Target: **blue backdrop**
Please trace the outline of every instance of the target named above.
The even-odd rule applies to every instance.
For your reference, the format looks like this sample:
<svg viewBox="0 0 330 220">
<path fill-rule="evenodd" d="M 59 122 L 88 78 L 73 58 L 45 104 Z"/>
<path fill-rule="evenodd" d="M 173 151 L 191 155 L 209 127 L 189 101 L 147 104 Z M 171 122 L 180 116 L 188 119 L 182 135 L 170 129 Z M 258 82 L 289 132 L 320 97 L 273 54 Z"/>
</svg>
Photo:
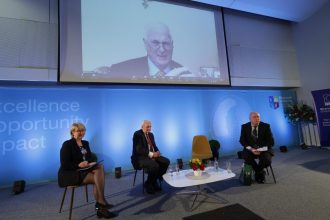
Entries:
<svg viewBox="0 0 330 220">
<path fill-rule="evenodd" d="M 133 133 L 140 128 L 143 119 L 148 119 L 152 121 L 156 142 L 162 153 L 168 157 L 174 162 L 176 158 L 181 158 L 185 161 L 191 158 L 191 146 L 193 135 L 203 134 L 221 141 L 220 156 L 234 154 L 241 149 L 239 142 L 240 128 L 241 124 L 247 122 L 250 111 L 257 111 L 261 113 L 261 120 L 270 123 L 275 138 L 276 146 L 284 145 L 291 146 L 299 144 L 297 129 L 286 121 L 282 108 L 296 99 L 295 93 L 291 91 L 267 90 L 232 90 L 209 88 L 200 89 L 167 87 L 140 88 L 72 88 L 1 88 L 0 101 L 0 177 L 0 187 L 10 185 L 14 180 L 23 179 L 30 183 L 56 179 L 59 166 L 59 152 L 63 141 L 70 138 L 69 129 L 72 123 L 78 121 L 83 122 L 87 128 L 85 139 L 89 141 L 91 148 L 100 158 L 105 160 L 104 164 L 107 172 L 113 171 L 114 167 L 120 166 L 124 169 L 132 169 L 130 161 Z"/>
</svg>

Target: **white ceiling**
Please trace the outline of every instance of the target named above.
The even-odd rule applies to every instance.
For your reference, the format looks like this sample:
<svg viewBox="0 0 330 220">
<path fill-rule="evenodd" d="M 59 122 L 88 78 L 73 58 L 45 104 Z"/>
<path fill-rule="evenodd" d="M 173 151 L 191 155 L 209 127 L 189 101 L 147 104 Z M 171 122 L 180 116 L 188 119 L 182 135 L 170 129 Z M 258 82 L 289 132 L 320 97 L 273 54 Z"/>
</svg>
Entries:
<svg viewBox="0 0 330 220">
<path fill-rule="evenodd" d="M 304 20 L 312 15 L 316 12 L 325 4 L 330 0 L 192 0 L 195 1 L 215 5 L 238 10 L 272 17 L 291 21 L 300 22 Z"/>
</svg>

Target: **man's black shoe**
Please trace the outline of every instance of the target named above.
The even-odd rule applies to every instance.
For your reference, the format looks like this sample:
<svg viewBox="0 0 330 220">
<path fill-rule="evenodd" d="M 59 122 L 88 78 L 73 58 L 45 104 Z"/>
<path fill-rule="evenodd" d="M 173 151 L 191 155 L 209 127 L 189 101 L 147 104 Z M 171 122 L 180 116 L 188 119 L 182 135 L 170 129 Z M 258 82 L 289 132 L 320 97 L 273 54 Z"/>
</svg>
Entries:
<svg viewBox="0 0 330 220">
<path fill-rule="evenodd" d="M 260 178 L 259 174 L 256 172 L 255 175 L 255 181 L 257 181 L 257 183 Z"/>
<path fill-rule="evenodd" d="M 153 184 L 153 189 L 156 191 L 161 191 L 162 190 L 160 186 L 156 183 Z"/>
<path fill-rule="evenodd" d="M 155 190 L 152 184 L 150 184 L 147 180 L 144 184 L 145 189 L 148 194 L 155 194 Z"/>
<path fill-rule="evenodd" d="M 258 178 L 257 183 L 261 184 L 265 183 L 265 179 L 259 179 Z"/>
<path fill-rule="evenodd" d="M 153 187 L 151 186 L 147 186 L 146 188 L 146 192 L 149 194 L 155 194 L 155 191 Z"/>
<path fill-rule="evenodd" d="M 262 172 L 256 173 L 256 180 L 257 182 L 262 184 L 265 183 L 265 171 L 260 171 Z"/>
</svg>

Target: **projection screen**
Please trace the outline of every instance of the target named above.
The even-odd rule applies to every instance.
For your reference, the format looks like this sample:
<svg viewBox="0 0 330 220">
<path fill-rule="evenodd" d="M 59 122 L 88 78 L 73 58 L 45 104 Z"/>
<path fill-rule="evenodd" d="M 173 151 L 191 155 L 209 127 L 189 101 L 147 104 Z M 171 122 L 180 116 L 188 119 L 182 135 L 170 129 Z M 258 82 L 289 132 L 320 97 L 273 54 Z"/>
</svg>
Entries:
<svg viewBox="0 0 330 220">
<path fill-rule="evenodd" d="M 184 4 L 172 1 L 120 0 L 60 0 L 60 47 L 59 78 L 61 82 L 103 83 L 182 84 L 215 85 L 230 85 L 229 77 L 221 8 L 194 3 Z"/>
</svg>

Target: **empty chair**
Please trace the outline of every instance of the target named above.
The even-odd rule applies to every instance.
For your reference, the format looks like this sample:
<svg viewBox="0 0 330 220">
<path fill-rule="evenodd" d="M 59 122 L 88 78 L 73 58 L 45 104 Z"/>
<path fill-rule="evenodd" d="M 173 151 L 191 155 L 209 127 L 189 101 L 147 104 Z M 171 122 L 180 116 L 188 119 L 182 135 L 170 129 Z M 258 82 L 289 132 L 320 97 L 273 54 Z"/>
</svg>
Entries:
<svg viewBox="0 0 330 220">
<path fill-rule="evenodd" d="M 212 153 L 210 145 L 208 140 L 206 136 L 202 135 L 197 135 L 193 137 L 192 148 L 192 158 L 197 158 L 203 160 L 212 158 Z"/>
</svg>

